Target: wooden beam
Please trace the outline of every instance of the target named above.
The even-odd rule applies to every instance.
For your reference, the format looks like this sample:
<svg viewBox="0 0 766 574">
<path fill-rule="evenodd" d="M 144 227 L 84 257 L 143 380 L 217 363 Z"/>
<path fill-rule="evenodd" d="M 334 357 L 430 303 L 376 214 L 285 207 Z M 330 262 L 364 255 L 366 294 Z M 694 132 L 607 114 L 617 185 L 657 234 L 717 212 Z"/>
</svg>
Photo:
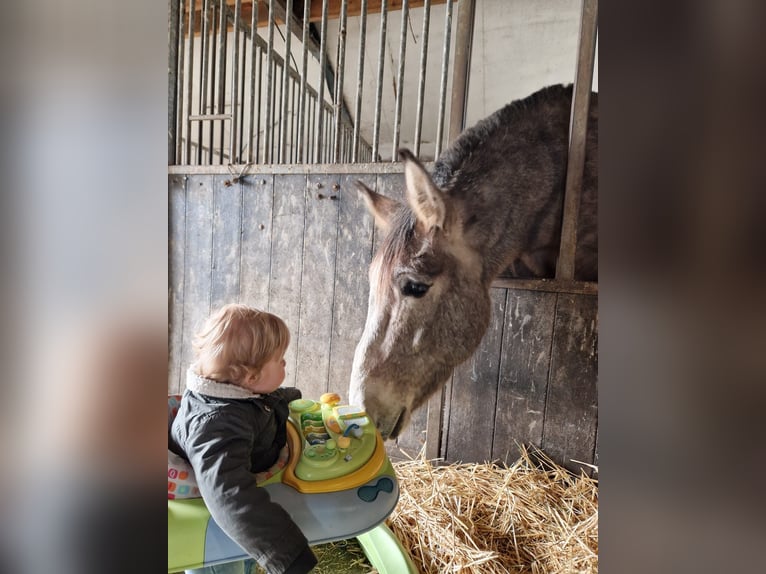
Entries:
<svg viewBox="0 0 766 574">
<path fill-rule="evenodd" d="M 258 15 L 258 28 L 268 25 L 268 1 L 260 0 Z M 321 21 L 322 11 L 322 0 L 311 0 L 310 22 Z M 341 8 L 341 0 L 330 0 L 328 7 L 328 20 L 339 19 Z M 302 22 L 302 18 L 295 15 L 303 15 L 303 0 L 294 0 L 292 25 Z M 348 0 L 348 17 L 359 16 L 361 12 L 361 0 Z M 242 20 L 250 22 L 253 2 L 242 0 Z M 368 14 L 379 13 L 381 8 L 381 0 L 368 0 Z M 401 10 L 403 0 L 389 0 L 389 12 Z M 276 20 L 278 24 L 283 24 L 285 17 L 284 5 L 278 6 Z M 409 8 L 418 8 L 423 6 L 425 0 L 410 0 Z M 447 0 L 432 0 L 431 5 L 445 4 Z M 224 0 L 228 6 L 234 6 L 236 0 Z M 195 13 L 200 14 L 202 8 L 198 2 Z M 195 33 L 199 33 L 198 24 L 195 28 Z M 198 16 L 195 21 L 201 22 Z"/>
<path fill-rule="evenodd" d="M 341 0 L 330 0 L 328 7 L 328 19 L 336 19 L 339 17 L 341 9 Z M 321 20 L 322 8 L 322 0 L 312 0 L 310 22 Z M 347 12 L 348 17 L 357 16 L 361 14 L 361 0 L 349 0 Z M 381 0 L 368 0 L 368 14 L 380 13 L 381 5 Z M 389 0 L 388 4 L 389 12 L 401 10 L 402 6 L 402 0 Z M 410 0 L 409 5 L 409 9 L 423 7 L 424 0 Z M 431 4 L 433 5 L 446 3 L 446 0 L 432 0 Z M 301 6 L 301 10 L 303 4 L 302 0 L 296 0 L 295 4 Z"/>
</svg>

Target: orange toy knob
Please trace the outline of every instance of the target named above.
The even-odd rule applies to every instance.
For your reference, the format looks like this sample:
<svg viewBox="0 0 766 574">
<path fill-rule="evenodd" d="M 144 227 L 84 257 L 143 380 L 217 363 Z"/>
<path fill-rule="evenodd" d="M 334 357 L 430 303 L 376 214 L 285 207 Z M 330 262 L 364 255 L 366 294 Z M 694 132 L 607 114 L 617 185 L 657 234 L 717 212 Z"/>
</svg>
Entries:
<svg viewBox="0 0 766 574">
<path fill-rule="evenodd" d="M 326 404 L 330 406 L 334 405 L 340 402 L 341 398 L 337 393 L 325 393 L 320 396 L 320 401 L 322 404 Z"/>
</svg>

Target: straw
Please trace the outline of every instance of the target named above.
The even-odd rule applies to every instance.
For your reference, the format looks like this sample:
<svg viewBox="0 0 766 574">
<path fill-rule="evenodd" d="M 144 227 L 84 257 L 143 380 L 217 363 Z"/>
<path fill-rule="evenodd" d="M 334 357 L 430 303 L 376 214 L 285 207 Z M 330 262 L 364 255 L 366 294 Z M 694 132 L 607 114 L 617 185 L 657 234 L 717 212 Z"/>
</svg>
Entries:
<svg viewBox="0 0 766 574">
<path fill-rule="evenodd" d="M 505 574 L 510 572 L 529 573 L 590 573 L 598 571 L 598 482 L 584 474 L 576 476 L 556 464 L 539 450 L 532 452 L 521 446 L 521 457 L 509 467 L 489 463 L 440 465 L 424 458 L 423 453 L 416 459 L 394 463 L 400 486 L 400 501 L 387 522 L 422 574 L 454 572 L 467 573 Z"/>
</svg>

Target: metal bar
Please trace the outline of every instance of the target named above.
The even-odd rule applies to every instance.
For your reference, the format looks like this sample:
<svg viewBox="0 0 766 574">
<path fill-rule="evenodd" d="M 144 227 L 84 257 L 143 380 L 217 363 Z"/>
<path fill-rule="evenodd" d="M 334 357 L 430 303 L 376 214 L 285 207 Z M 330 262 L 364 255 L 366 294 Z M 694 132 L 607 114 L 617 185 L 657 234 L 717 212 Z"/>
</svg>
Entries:
<svg viewBox="0 0 766 574">
<path fill-rule="evenodd" d="M 442 149 L 446 103 L 446 96 L 451 37 L 451 28 L 453 4 L 452 0 L 448 0 L 446 8 L 445 23 L 445 31 L 442 58 L 442 64 L 440 85 L 439 108 L 437 123 L 437 132 L 435 146 L 434 159 L 438 159 Z"/>
<path fill-rule="evenodd" d="M 314 140 L 316 107 L 315 98 L 314 96 L 309 95 L 308 100 L 308 105 L 307 109 L 309 116 L 309 121 L 307 127 L 307 132 L 306 137 L 307 147 L 304 153 L 304 164 L 309 164 L 312 160 L 314 156 L 314 149 L 313 144 Z"/>
<path fill-rule="evenodd" d="M 209 46 L 210 40 L 208 36 L 209 28 L 209 0 L 204 0 L 201 15 L 203 16 L 202 29 L 200 40 L 200 51 L 201 55 L 200 60 L 200 82 L 199 84 L 200 114 L 206 113 L 207 109 L 207 93 L 206 88 L 208 79 L 207 77 L 209 65 Z M 203 137 L 204 127 L 201 123 L 197 125 L 197 163 L 202 164 Z"/>
<path fill-rule="evenodd" d="M 274 120 L 273 118 L 274 129 L 270 143 L 270 151 L 271 163 L 279 163 L 278 150 L 279 143 L 278 136 L 278 131 L 281 126 L 281 118 L 276 117 L 278 97 L 278 92 L 281 98 L 281 88 L 282 84 L 281 79 L 283 75 L 284 67 L 284 63 L 279 62 L 275 59 L 273 63 L 274 67 L 275 81 L 271 104 L 274 111 Z"/>
<path fill-rule="evenodd" d="M 219 0 L 220 4 L 219 22 L 218 63 L 218 78 L 217 109 L 219 114 L 225 114 L 225 93 L 226 71 L 227 28 L 227 16 L 225 8 L 224 0 Z M 224 145 L 225 135 L 225 126 L 222 120 L 219 125 L 220 129 L 218 150 L 219 152 L 219 164 L 223 164 Z"/>
<path fill-rule="evenodd" d="M 290 79 L 289 73 L 283 73 L 281 95 L 281 109 L 280 114 L 281 116 L 279 138 L 279 162 L 284 163 L 286 154 L 287 124 L 286 120 L 289 88 L 288 84 Z M 292 33 L 291 26 L 293 7 L 293 0 L 287 0 L 286 4 L 285 31 L 285 45 L 284 68 L 289 70 L 289 64 L 291 52 L 291 39 Z"/>
<path fill-rule="evenodd" d="M 357 72 L 357 83 L 356 98 L 352 147 L 351 156 L 351 162 L 355 163 L 358 159 L 362 98 L 363 92 L 364 64 L 368 3 L 368 0 L 362 0 L 360 18 L 359 53 Z"/>
<path fill-rule="evenodd" d="M 318 106 L 317 117 L 318 115 L 317 127 L 315 151 L 316 155 L 316 162 L 319 162 L 323 146 L 322 147 L 323 124 L 325 71 L 326 61 L 327 14 L 328 8 L 328 0 L 323 0 L 322 11 L 321 33 L 320 46 L 319 81 L 319 85 L 317 86 L 318 94 L 317 102 Z"/>
<path fill-rule="evenodd" d="M 273 55 L 274 23 L 274 0 L 269 0 L 269 6 L 267 52 L 266 62 L 267 68 L 267 86 L 265 123 L 264 146 L 264 163 L 272 163 L 272 135 L 271 131 L 272 113 L 272 100 L 274 91 L 273 80 Z"/>
<path fill-rule="evenodd" d="M 473 32 L 473 25 L 475 13 L 475 0 L 461 0 L 458 11 L 455 50 L 453 65 L 453 76 L 449 131 L 449 142 L 454 141 L 464 128 L 466 104 L 469 84 L 469 71 Z"/>
<path fill-rule="evenodd" d="M 179 49 L 179 20 L 181 19 L 179 13 L 179 0 L 169 0 L 168 47 L 168 157 L 168 165 L 176 164 L 176 151 L 178 103 L 178 71 Z"/>
<path fill-rule="evenodd" d="M 286 138 L 286 151 L 284 163 L 294 163 L 295 122 L 295 102 L 296 90 L 288 73 L 289 85 L 289 104 L 288 108 L 289 128 L 288 134 Z"/>
<path fill-rule="evenodd" d="M 187 118 L 191 113 L 191 108 L 193 85 L 194 44 L 194 35 L 195 5 L 195 0 L 190 0 L 189 23 L 189 42 L 187 92 Z M 190 164 L 191 142 L 191 124 L 187 119 L 186 126 L 186 137 L 183 163 Z"/>
<path fill-rule="evenodd" d="M 255 143 L 254 125 L 255 109 L 256 102 L 255 95 L 255 83 L 257 42 L 258 10 L 259 3 L 257 0 L 251 4 L 251 43 L 250 80 L 249 84 L 250 94 L 249 119 L 248 139 L 249 143 L 248 159 L 248 163 L 258 162 L 257 153 L 257 147 Z"/>
<path fill-rule="evenodd" d="M 206 56 L 208 60 L 208 78 L 205 86 L 206 94 L 206 113 L 214 111 L 215 101 L 215 78 L 217 74 L 217 63 L 215 57 L 217 48 L 218 24 L 218 8 L 216 5 L 216 0 L 210 0 L 210 18 L 212 26 L 210 26 L 210 34 Z M 214 154 L 214 141 L 215 123 L 211 121 L 207 126 L 208 158 L 208 163 L 212 165 Z"/>
<path fill-rule="evenodd" d="M 376 90 L 372 151 L 372 161 L 376 162 L 379 154 L 380 120 L 382 100 L 383 77 L 385 61 L 385 45 L 388 10 L 388 0 L 382 0 L 380 10 L 380 32 L 378 58 L 378 68 Z"/>
<path fill-rule="evenodd" d="M 340 151 L 341 125 L 341 113 L 343 102 L 343 90 L 346 46 L 347 18 L 348 0 L 342 0 L 341 11 L 339 22 L 338 56 L 337 59 L 336 82 L 334 100 L 334 128 L 332 162 L 337 163 L 339 160 Z"/>
<path fill-rule="evenodd" d="M 239 163 L 246 163 L 247 159 L 243 159 L 243 154 L 245 147 L 250 145 L 246 143 L 244 128 L 245 106 L 245 90 L 247 62 L 247 38 L 243 33 L 241 49 L 242 59 L 241 66 L 239 67 L 240 79 L 239 83 L 240 87 L 240 112 L 238 115 L 238 139 L 237 158 Z"/>
<path fill-rule="evenodd" d="M 578 216 L 586 151 L 587 130 L 597 31 L 597 20 L 598 4 L 597 0 L 583 0 L 581 18 L 578 56 L 575 73 L 569 135 L 569 147 L 560 252 L 556 272 L 556 278 L 562 280 L 570 280 L 574 279 Z"/>
<path fill-rule="evenodd" d="M 332 109 L 330 109 L 326 115 L 325 129 L 326 131 L 325 142 L 326 140 L 325 162 L 328 163 L 332 162 L 332 154 L 333 132 L 332 130 L 333 126 L 333 122 Z"/>
<path fill-rule="evenodd" d="M 258 70 L 257 87 L 258 99 L 257 97 L 255 128 L 255 163 L 259 163 L 258 156 L 260 152 L 260 133 L 262 98 L 263 57 L 263 50 L 261 47 L 258 51 Z M 264 150 L 263 162 L 265 163 L 265 152 Z"/>
<path fill-rule="evenodd" d="M 216 39 L 218 35 L 219 20 L 218 16 L 220 7 L 216 0 L 212 1 L 212 24 L 210 48 L 210 66 L 208 86 L 206 88 L 209 92 L 210 110 L 215 109 L 215 83 L 214 78 L 217 77 L 217 63 L 215 57 L 218 46 Z M 210 122 L 209 128 L 208 165 L 212 165 L 215 152 L 214 143 L 216 123 Z"/>
<path fill-rule="evenodd" d="M 281 135 L 286 128 L 287 120 L 286 114 L 283 116 L 281 112 L 283 98 L 285 97 L 284 88 L 284 78 L 287 76 L 285 68 L 288 64 L 285 60 L 280 68 L 279 81 L 279 105 L 275 97 L 275 111 L 278 104 L 280 112 L 279 125 L 279 131 L 278 133 L 279 137 L 275 139 L 274 143 L 276 148 L 274 151 L 274 156 L 279 164 L 283 162 L 283 156 L 282 151 L 280 148 L 280 139 Z"/>
<path fill-rule="evenodd" d="M 291 100 L 292 104 L 291 111 L 292 135 L 291 142 L 291 163 L 299 163 L 297 142 L 298 138 L 298 124 L 297 107 L 299 99 L 299 93 L 298 91 L 299 85 L 297 81 L 293 80 L 291 83 L 292 89 L 292 96 Z"/>
<path fill-rule="evenodd" d="M 431 0 L 425 0 L 423 16 L 423 25 L 421 37 L 420 72 L 418 91 L 414 144 L 414 153 L 416 157 L 420 157 L 420 152 L 422 132 L 423 109 L 426 75 L 430 19 Z"/>
<path fill-rule="evenodd" d="M 392 149 L 392 161 L 397 161 L 397 150 L 399 146 L 401 122 L 401 112 L 403 99 L 404 85 L 404 74 L 407 39 L 407 30 L 409 11 L 409 0 L 403 0 L 402 4 L 401 13 L 400 47 L 399 54 L 397 81 L 397 87 L 394 122 L 394 129 Z"/>
<path fill-rule="evenodd" d="M 218 120 L 231 120 L 233 115 L 224 113 L 222 114 L 208 114 L 192 115 L 188 117 L 188 121 L 193 122 L 213 121 Z"/>
<path fill-rule="evenodd" d="M 184 83 L 186 43 L 184 37 L 184 27 L 185 10 L 186 0 L 180 0 L 179 10 L 178 31 L 178 78 L 176 91 L 178 100 L 176 105 L 178 110 L 175 127 L 176 150 L 175 151 L 175 164 L 183 164 L 182 152 L 184 148 L 183 141 L 183 126 L 185 125 L 184 112 Z"/>
<path fill-rule="evenodd" d="M 233 38 L 231 78 L 231 112 L 233 120 L 230 125 L 229 150 L 229 163 L 238 163 L 238 157 L 235 153 L 237 149 L 237 130 L 238 98 L 239 62 L 239 41 L 241 10 L 241 0 L 236 0 L 234 12 L 233 29 L 234 38 Z"/>
<path fill-rule="evenodd" d="M 307 156 L 304 150 L 305 142 L 304 132 L 306 128 L 305 124 L 306 96 L 306 77 L 307 71 L 308 49 L 307 41 L 310 23 L 309 18 L 310 18 L 311 0 L 305 0 L 302 27 L 302 55 L 298 118 L 298 135 L 296 144 L 297 146 L 298 162 L 307 162 Z"/>
</svg>

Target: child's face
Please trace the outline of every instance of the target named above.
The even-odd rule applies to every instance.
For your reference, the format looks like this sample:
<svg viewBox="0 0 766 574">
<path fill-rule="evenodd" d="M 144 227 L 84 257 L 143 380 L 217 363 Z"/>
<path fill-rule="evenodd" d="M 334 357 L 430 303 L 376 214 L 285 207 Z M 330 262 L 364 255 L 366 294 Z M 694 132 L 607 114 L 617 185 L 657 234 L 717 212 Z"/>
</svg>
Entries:
<svg viewBox="0 0 766 574">
<path fill-rule="evenodd" d="M 248 379 L 242 386 L 254 392 L 266 394 L 272 392 L 278 388 L 284 380 L 285 376 L 285 367 L 286 363 L 282 355 L 268 361 L 261 370 L 260 376 L 255 379 Z"/>
</svg>

